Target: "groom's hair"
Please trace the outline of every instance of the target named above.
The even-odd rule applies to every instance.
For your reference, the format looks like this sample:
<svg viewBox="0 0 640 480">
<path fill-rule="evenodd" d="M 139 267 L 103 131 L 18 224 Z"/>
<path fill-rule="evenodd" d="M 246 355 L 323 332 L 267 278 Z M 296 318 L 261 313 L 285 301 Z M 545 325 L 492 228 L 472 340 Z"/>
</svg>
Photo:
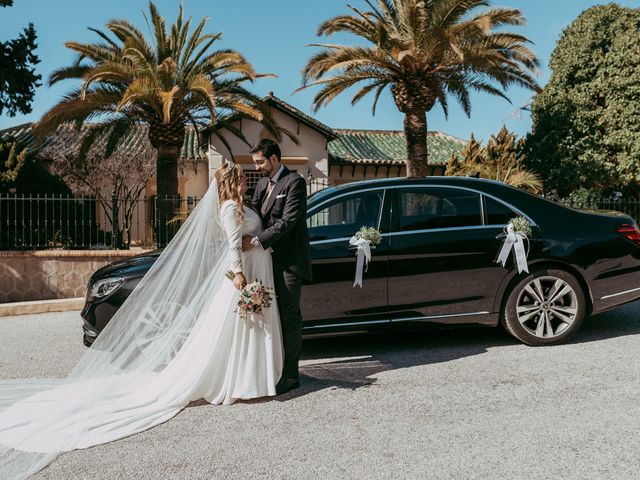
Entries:
<svg viewBox="0 0 640 480">
<path fill-rule="evenodd" d="M 262 153 L 265 158 L 268 159 L 275 154 L 279 162 L 281 161 L 281 151 L 279 145 L 274 141 L 268 138 L 264 138 L 259 141 L 251 150 L 251 154 L 258 153 Z"/>
</svg>

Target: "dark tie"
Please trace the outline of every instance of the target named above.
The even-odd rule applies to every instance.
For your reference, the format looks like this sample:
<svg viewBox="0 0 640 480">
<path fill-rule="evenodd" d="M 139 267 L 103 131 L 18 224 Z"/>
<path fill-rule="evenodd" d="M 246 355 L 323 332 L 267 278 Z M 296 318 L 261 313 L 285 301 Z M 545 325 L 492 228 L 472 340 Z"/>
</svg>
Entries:
<svg viewBox="0 0 640 480">
<path fill-rule="evenodd" d="M 263 215 L 266 213 L 268 201 L 276 182 L 271 179 L 270 178 L 268 184 L 267 188 L 267 192 L 266 194 L 263 202 L 261 211 Z"/>
</svg>

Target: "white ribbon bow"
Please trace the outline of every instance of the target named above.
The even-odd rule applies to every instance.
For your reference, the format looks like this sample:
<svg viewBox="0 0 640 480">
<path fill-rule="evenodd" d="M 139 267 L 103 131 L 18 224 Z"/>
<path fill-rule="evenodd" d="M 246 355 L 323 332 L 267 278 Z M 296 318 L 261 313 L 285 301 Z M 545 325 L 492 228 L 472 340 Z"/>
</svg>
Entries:
<svg viewBox="0 0 640 480">
<path fill-rule="evenodd" d="M 528 268 L 526 255 L 523 241 L 526 237 L 524 234 L 514 231 L 513 226 L 509 223 L 506 228 L 506 236 L 497 260 L 496 263 L 500 263 L 504 266 L 506 266 L 506 262 L 512 249 L 515 257 L 515 261 L 519 274 L 523 271 L 528 273 Z"/>
<path fill-rule="evenodd" d="M 349 241 L 350 245 L 357 246 L 357 250 L 356 254 L 357 256 L 355 280 L 353 287 L 360 286 L 362 289 L 363 273 L 368 268 L 368 264 L 371 258 L 371 247 L 369 241 L 364 239 L 354 236 Z"/>
</svg>

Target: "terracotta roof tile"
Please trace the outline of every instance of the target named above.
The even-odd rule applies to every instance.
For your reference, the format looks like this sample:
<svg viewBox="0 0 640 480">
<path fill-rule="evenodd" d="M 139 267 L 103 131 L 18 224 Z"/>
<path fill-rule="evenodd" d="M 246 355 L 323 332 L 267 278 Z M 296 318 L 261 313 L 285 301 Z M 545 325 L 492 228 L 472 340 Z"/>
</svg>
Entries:
<svg viewBox="0 0 640 480">
<path fill-rule="evenodd" d="M 406 155 L 406 147 L 403 131 L 379 130 L 330 129 L 322 125 L 334 135 L 328 145 L 329 160 L 333 164 L 360 164 L 401 165 L 405 163 Z M 430 164 L 437 165 L 445 165 L 452 153 L 459 153 L 462 149 L 465 142 L 449 135 L 438 132 L 428 132 L 428 143 Z M 181 159 L 206 159 L 206 146 L 198 144 L 198 136 L 196 130 L 191 127 L 187 127 L 184 143 L 181 152 Z M 123 142 L 121 147 L 132 153 L 138 152 L 143 148 L 148 148 L 147 135 L 147 126 L 139 125 Z M 33 124 L 27 123 L 0 131 L 0 139 L 14 138 L 26 145 L 31 145 L 33 141 Z M 55 141 L 55 136 L 53 135 L 45 141 L 43 147 Z M 59 132 L 71 129 L 70 125 L 60 126 Z M 91 129 L 91 125 L 82 126 L 82 130 Z M 78 148 L 79 140 L 71 147 Z M 275 101 L 281 101 L 275 97 L 270 97 Z"/>
<path fill-rule="evenodd" d="M 338 136 L 328 144 L 329 159 L 332 164 L 370 164 L 403 165 L 407 156 L 404 132 L 391 130 L 368 130 L 334 129 Z M 433 165 L 445 165 L 453 153 L 459 153 L 466 142 L 455 137 L 439 132 L 429 132 L 427 137 L 428 147 L 429 163 Z"/>
<path fill-rule="evenodd" d="M 181 159 L 185 160 L 206 159 L 206 149 L 203 145 L 199 145 L 197 131 L 192 127 L 187 127 L 186 129 L 184 142 L 181 151 Z M 146 148 L 150 148 L 147 138 L 147 131 L 148 127 L 145 125 L 139 125 L 123 140 L 119 149 L 134 154 L 139 152 Z M 13 138 L 24 145 L 31 146 L 33 142 L 33 130 L 34 124 L 29 123 L 2 130 L 0 130 L 0 140 L 5 140 Z M 56 135 L 71 131 L 74 127 L 68 123 L 60 126 L 54 135 L 49 136 L 43 143 L 42 148 L 45 148 L 55 142 Z M 78 149 L 80 145 L 80 140 L 81 136 L 77 136 L 77 140 L 74 144 L 69 146 L 70 149 Z M 85 132 L 92 127 L 92 124 L 82 126 L 81 132 Z"/>
</svg>

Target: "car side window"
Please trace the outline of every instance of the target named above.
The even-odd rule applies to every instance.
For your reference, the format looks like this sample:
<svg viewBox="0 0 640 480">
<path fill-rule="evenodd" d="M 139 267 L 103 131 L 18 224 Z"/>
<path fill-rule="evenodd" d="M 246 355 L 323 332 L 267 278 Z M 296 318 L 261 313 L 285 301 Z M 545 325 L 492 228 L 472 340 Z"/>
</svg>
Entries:
<svg viewBox="0 0 640 480">
<path fill-rule="evenodd" d="M 311 241 L 316 240 L 349 237 L 356 233 L 362 226 L 369 226 L 377 228 L 380 216 L 384 190 L 372 191 L 340 198 L 327 204 L 307 218 L 307 224 Z"/>
<path fill-rule="evenodd" d="M 444 188 L 424 188 L 412 190 L 400 190 L 398 225 L 399 231 L 406 231 L 439 228 L 449 228 L 482 225 L 480 194 L 463 190 Z"/>
<path fill-rule="evenodd" d="M 489 197 L 484 196 L 484 200 L 486 219 L 486 225 L 504 225 L 508 224 L 510 220 L 518 215 L 518 214 L 503 204 Z"/>
</svg>

